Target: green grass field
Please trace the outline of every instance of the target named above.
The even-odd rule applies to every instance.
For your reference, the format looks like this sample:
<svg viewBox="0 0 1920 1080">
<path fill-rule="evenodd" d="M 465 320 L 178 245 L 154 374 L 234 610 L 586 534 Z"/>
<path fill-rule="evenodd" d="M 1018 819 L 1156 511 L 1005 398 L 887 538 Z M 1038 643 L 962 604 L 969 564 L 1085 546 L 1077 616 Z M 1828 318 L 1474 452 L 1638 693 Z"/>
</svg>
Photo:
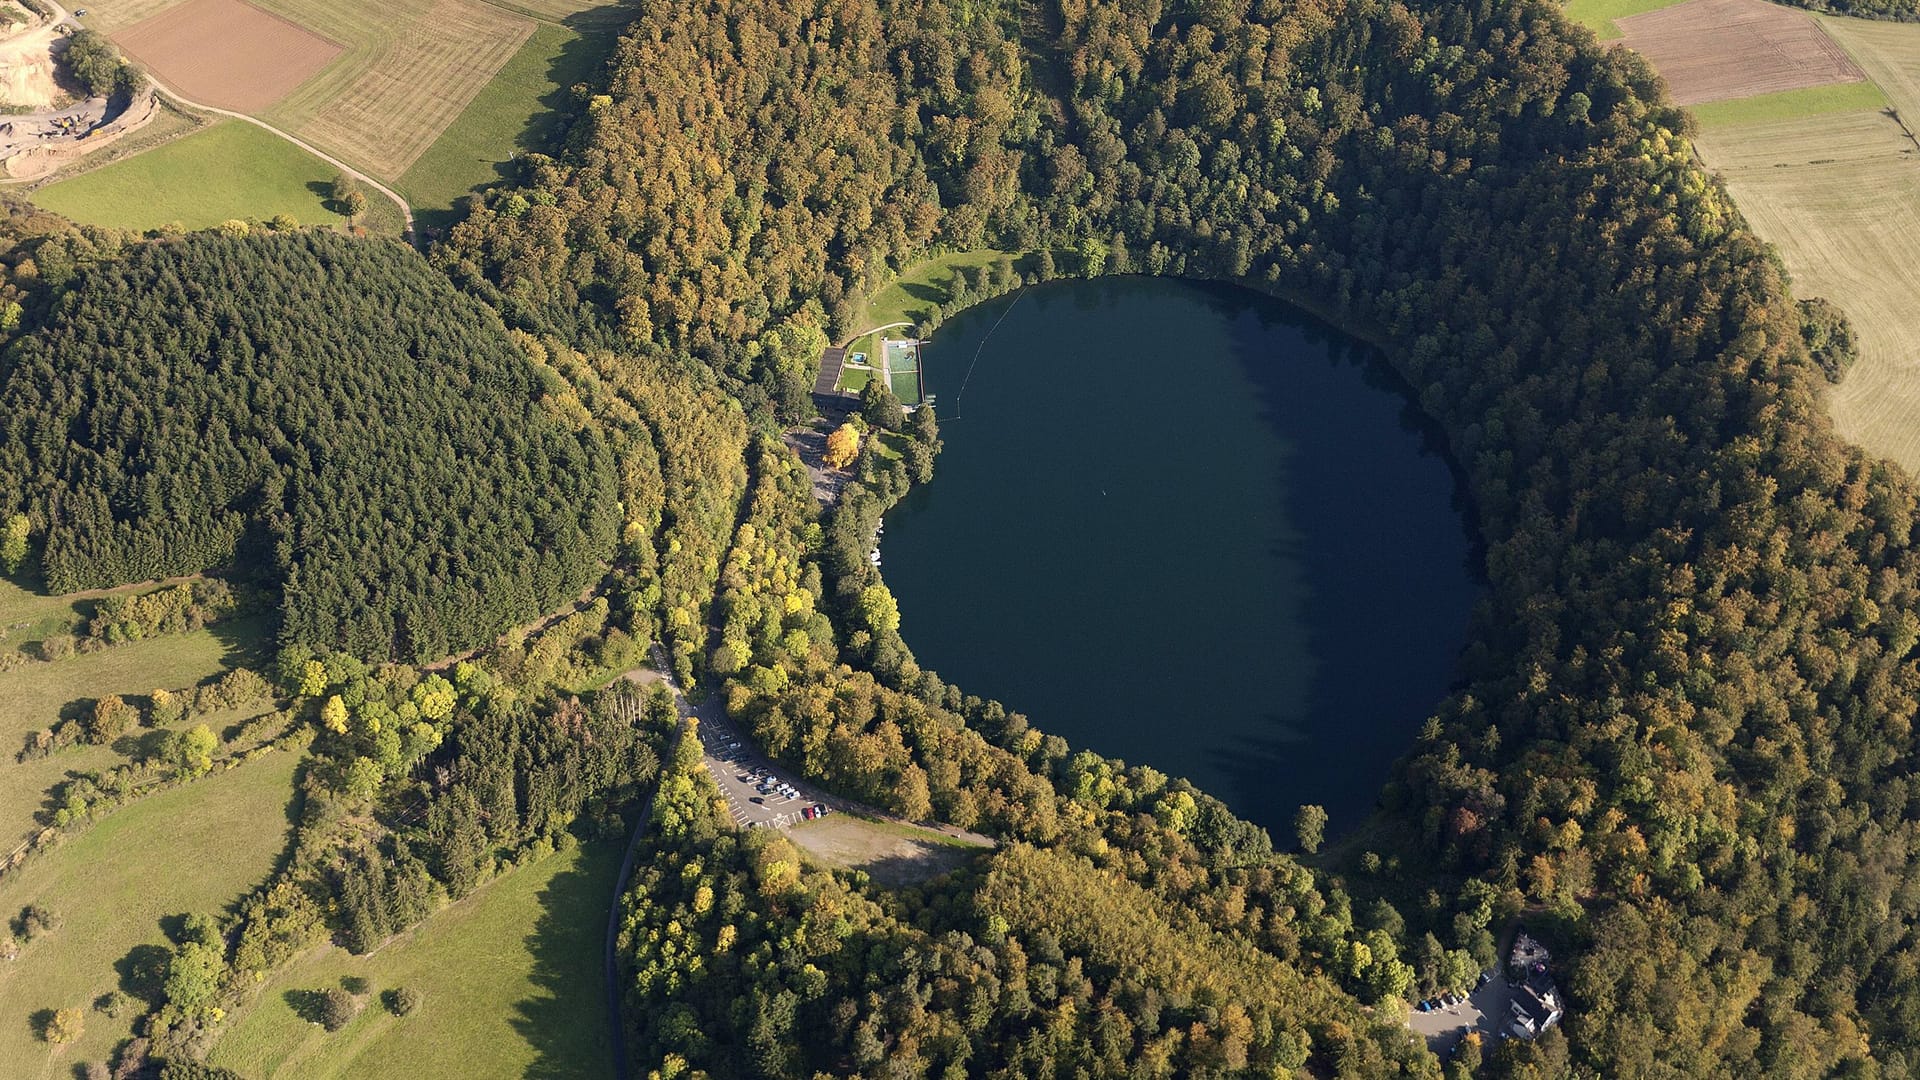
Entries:
<svg viewBox="0 0 1920 1080">
<path fill-rule="evenodd" d="M 49 663 L 35 663 L 0 674 L 0 854 L 8 852 L 37 825 L 32 816 L 42 807 L 48 790 L 71 772 L 110 768 L 127 760 L 124 747 L 78 746 L 38 759 L 20 763 L 15 756 L 31 732 L 50 726 L 69 703 L 111 694 L 143 695 L 157 688 L 177 689 L 191 686 L 234 665 L 258 665 L 267 630 L 261 619 L 241 619 L 193 633 L 159 637 Z M 131 743 L 142 736 L 144 728 L 125 737 Z"/>
<path fill-rule="evenodd" d="M 34 203 L 83 223 L 142 230 L 178 223 L 189 230 L 209 227 L 230 219 L 263 220 L 285 213 L 304 225 L 342 225 L 346 220 L 326 207 L 324 190 L 338 170 L 281 138 L 244 121 L 224 121 L 178 140 L 40 189 L 32 194 Z M 402 227 L 398 211 L 386 197 L 369 191 L 365 225 L 376 234 L 398 235 Z"/>
<path fill-rule="evenodd" d="M 1689 109 L 1702 130 L 1754 123 L 1887 108 L 1887 98 L 1872 81 L 1864 81 L 1813 87 L 1693 105 Z"/>
<path fill-rule="evenodd" d="M 27 903 L 41 903 L 63 919 L 58 930 L 27 945 L 17 961 L 0 966 L 0 1069 L 11 1080 L 68 1080 L 80 1062 L 105 1060 L 114 1045 L 130 1033 L 133 1009 L 116 1021 L 89 1009 L 82 1039 L 60 1049 L 38 1040 L 30 1019 L 42 1009 L 85 1005 L 122 983 L 115 966 L 139 946 L 164 944 L 161 919 L 192 911 L 218 912 L 265 879 L 286 844 L 296 755 L 271 751 L 252 762 L 152 796 L 122 808 L 91 829 L 0 880 L 0 914 L 12 919 Z"/>
<path fill-rule="evenodd" d="M 876 292 L 856 318 L 857 329 L 868 330 L 893 323 L 917 321 L 930 303 L 944 301 L 948 296 L 948 284 L 954 270 L 964 266 L 987 266 L 1004 253 L 993 249 L 974 249 L 939 256 L 911 267 L 893 282 Z"/>
<path fill-rule="evenodd" d="M 1592 29 L 1600 40 L 1613 40 L 1623 37 L 1623 33 L 1615 23 L 1617 19 L 1670 7 L 1684 0 L 1569 0 L 1564 9 L 1565 15 L 1571 20 Z"/>
<path fill-rule="evenodd" d="M 457 118 L 394 185 L 414 206 L 417 220 L 427 227 L 443 227 L 451 222 L 455 202 L 464 196 L 502 179 L 508 171 L 503 167 L 517 152 L 548 147 L 558 130 L 561 107 L 569 87 L 588 79 L 609 54 L 618 34 L 613 26 L 590 23 L 580 31 L 544 22 Z"/>
<path fill-rule="evenodd" d="M 604 1077 L 612 1073 L 602 967 L 606 913 L 623 850 L 618 843 L 580 847 L 512 872 L 367 957 L 356 957 L 329 945 L 299 958 L 269 981 L 254 1002 L 239 1011 L 209 1057 L 212 1062 L 258 1079 L 401 1076 L 411 1080 L 461 1080 L 496 1077 Z M 328 1033 L 296 1014 L 287 994 L 326 989 L 356 976 L 368 982 L 369 1005 L 341 1031 Z M 412 1015 L 398 1019 L 379 1005 L 379 993 L 402 985 L 420 992 L 424 1001 Z"/>
</svg>

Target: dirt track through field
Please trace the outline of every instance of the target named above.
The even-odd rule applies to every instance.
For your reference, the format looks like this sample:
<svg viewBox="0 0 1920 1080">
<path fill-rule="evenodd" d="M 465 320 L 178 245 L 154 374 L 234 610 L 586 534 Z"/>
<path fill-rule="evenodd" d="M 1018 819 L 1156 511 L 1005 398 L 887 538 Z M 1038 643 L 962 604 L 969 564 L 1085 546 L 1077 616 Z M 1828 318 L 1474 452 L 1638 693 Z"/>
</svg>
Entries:
<svg viewBox="0 0 1920 1080">
<path fill-rule="evenodd" d="M 188 98 L 229 109 L 254 113 L 275 103 L 335 60 L 343 47 L 287 20 L 241 0 L 189 0 L 185 3 L 162 12 L 113 35 L 115 42 L 166 84 Z"/>
<path fill-rule="evenodd" d="M 1864 73 L 1807 13 L 1758 0 L 1690 0 L 1677 6 L 1615 20 L 1624 33 L 1624 44 L 1643 54 L 1664 77 L 1675 102 L 1687 105 L 1866 79 Z"/>
</svg>

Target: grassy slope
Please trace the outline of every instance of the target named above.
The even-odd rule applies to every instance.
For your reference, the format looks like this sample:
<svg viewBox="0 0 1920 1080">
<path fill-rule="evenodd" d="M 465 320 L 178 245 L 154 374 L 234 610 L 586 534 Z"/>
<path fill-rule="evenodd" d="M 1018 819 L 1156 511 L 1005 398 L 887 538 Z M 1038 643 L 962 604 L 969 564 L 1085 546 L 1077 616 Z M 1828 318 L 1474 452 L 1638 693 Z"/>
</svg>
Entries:
<svg viewBox="0 0 1920 1080">
<path fill-rule="evenodd" d="M 265 624 L 256 620 L 237 620 L 201 632 L 150 639 L 51 663 L 35 663 L 0 675 L 0 854 L 11 852 L 16 844 L 38 826 L 32 816 L 41 809 L 49 789 L 73 771 L 102 770 L 123 763 L 147 730 L 133 731 L 113 746 L 79 746 L 22 764 L 15 757 L 29 733 L 51 725 L 68 703 L 111 694 L 144 694 L 156 688 L 188 688 L 236 663 L 258 663 L 254 650 L 265 638 Z"/>
<path fill-rule="evenodd" d="M 1677 5 L 1684 0 L 1569 0 L 1564 10 L 1569 19 L 1593 30 L 1601 41 L 1620 39 L 1624 34 L 1613 20 Z"/>
<path fill-rule="evenodd" d="M 176 222 L 189 229 L 206 228 L 229 219 L 264 220 L 284 212 L 303 224 L 343 225 L 344 219 L 326 208 L 323 191 L 337 170 L 277 136 L 242 121 L 224 121 L 181 139 L 35 191 L 31 199 L 39 205 L 84 223 L 145 230 Z M 401 219 L 390 201 L 372 192 L 366 224 L 375 233 L 398 235 Z"/>
<path fill-rule="evenodd" d="M 61 1050 L 36 1040 L 29 1018 L 40 1009 L 81 1005 L 120 985 L 114 966 L 138 946 L 165 942 L 160 919 L 191 911 L 217 911 L 266 878 L 287 840 L 286 821 L 297 757 L 273 751 L 254 761 L 129 805 L 55 851 L 40 856 L 0 882 L 0 912 L 13 917 L 26 903 L 41 902 L 65 919 L 57 933 L 28 945 L 18 961 L 0 967 L 0 1062 L 10 1080 L 71 1077 L 75 1063 L 104 1059 L 117 1041 L 130 1033 L 131 1014 L 116 1021 L 89 1010 L 83 1039 Z"/>
<path fill-rule="evenodd" d="M 1878 86 L 1869 81 L 1813 87 L 1694 105 L 1688 108 L 1702 130 L 1774 120 L 1787 120 L 1831 114 L 1883 109 L 1887 106 L 1887 99 Z"/>
<path fill-rule="evenodd" d="M 610 1034 L 606 1024 L 601 963 L 606 912 L 622 851 L 617 843 L 578 848 L 512 872 L 365 958 L 329 946 L 307 954 L 282 971 L 236 1016 L 209 1060 L 258 1078 L 401 1076 L 414 1080 L 508 1077 L 596 1077 L 610 1074 Z M 285 995 L 335 986 L 352 976 L 369 983 L 370 1004 L 338 1033 L 329 1034 L 297 1015 Z M 421 992 L 424 1002 L 413 1015 L 397 1019 L 378 1005 L 378 993 L 402 985 Z"/>
<path fill-rule="evenodd" d="M 894 322 L 911 321 L 932 302 L 943 301 L 949 296 L 946 287 L 953 271 L 962 266 L 986 266 L 1003 253 L 990 249 L 975 249 L 939 256 L 911 267 L 892 283 L 880 289 L 856 316 L 856 330 L 867 330 Z"/>
<path fill-rule="evenodd" d="M 395 185 L 412 204 L 423 225 L 447 225 L 455 201 L 502 178 L 506 171 L 500 167 L 518 152 L 548 146 L 558 127 L 558 108 L 571 85 L 589 78 L 610 52 L 617 33 L 605 23 L 576 29 L 544 23 Z"/>
</svg>

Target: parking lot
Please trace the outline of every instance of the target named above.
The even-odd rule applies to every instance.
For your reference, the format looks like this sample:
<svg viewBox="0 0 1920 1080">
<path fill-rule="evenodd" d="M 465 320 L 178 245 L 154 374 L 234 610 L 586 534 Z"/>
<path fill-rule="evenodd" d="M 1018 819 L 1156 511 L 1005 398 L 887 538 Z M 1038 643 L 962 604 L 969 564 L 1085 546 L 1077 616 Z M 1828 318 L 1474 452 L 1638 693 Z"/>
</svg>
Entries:
<svg viewBox="0 0 1920 1080">
<path fill-rule="evenodd" d="M 1409 1026 L 1426 1040 L 1430 1049 L 1444 1059 L 1467 1030 L 1477 1031 L 1487 1047 L 1507 1037 L 1511 1017 L 1510 1010 L 1511 991 L 1505 977 L 1497 972 L 1470 995 L 1451 1004 L 1425 1013 L 1409 1007 Z"/>
<path fill-rule="evenodd" d="M 738 826 L 787 828 L 806 820 L 809 808 L 823 809 L 829 813 L 842 808 L 835 805 L 836 801 L 753 750 L 752 745 L 721 713 L 718 705 L 709 705 L 697 710 L 706 766 L 728 802 L 730 815 Z"/>
<path fill-rule="evenodd" d="M 787 828 L 806 820 L 808 807 L 829 813 L 844 812 L 848 805 L 812 786 L 754 750 L 752 742 L 727 718 L 720 703 L 711 700 L 696 707 L 690 703 L 674 680 L 660 674 L 666 663 L 656 647 L 653 666 L 628 672 L 628 680 L 644 685 L 663 680 L 673 692 L 678 713 L 698 720 L 704 764 L 728 803 L 729 813 L 737 826 Z"/>
</svg>

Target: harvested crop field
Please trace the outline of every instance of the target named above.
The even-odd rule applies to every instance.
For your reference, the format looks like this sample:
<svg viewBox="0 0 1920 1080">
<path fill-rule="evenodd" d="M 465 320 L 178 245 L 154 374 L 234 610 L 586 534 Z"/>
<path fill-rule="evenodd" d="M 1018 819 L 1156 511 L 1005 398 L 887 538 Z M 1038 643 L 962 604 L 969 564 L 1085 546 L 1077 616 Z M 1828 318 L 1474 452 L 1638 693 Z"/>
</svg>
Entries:
<svg viewBox="0 0 1920 1080">
<path fill-rule="evenodd" d="M 353 0 L 264 0 L 271 8 L 349 46 L 346 55 L 265 114 L 266 119 L 390 182 L 408 170 L 526 42 L 537 23 L 479 0 Z"/>
<path fill-rule="evenodd" d="M 127 53 L 154 72 L 161 81 L 189 99 L 233 110 L 253 113 L 272 105 L 326 66 L 342 51 L 342 47 L 295 23 L 241 0 L 189 0 L 113 35 L 115 40 Z"/>
<path fill-rule="evenodd" d="M 1808 13 L 1756 0 L 1692 0 L 1675 6 L 1615 20 L 1624 33 L 1624 43 L 1644 55 L 1664 77 L 1675 102 L 1686 105 L 1865 79 L 1865 74 Z"/>
<path fill-rule="evenodd" d="M 1725 180 L 1741 211 L 1759 235 L 1776 246 L 1794 281 L 1795 295 L 1827 297 L 1845 311 L 1858 333 L 1861 359 L 1828 395 L 1828 405 L 1843 436 L 1920 473 L 1920 308 L 1912 300 L 1920 291 L 1920 151 L 1903 128 L 1882 110 L 1868 110 L 1710 128 L 1695 139 L 1701 158 Z"/>
</svg>

